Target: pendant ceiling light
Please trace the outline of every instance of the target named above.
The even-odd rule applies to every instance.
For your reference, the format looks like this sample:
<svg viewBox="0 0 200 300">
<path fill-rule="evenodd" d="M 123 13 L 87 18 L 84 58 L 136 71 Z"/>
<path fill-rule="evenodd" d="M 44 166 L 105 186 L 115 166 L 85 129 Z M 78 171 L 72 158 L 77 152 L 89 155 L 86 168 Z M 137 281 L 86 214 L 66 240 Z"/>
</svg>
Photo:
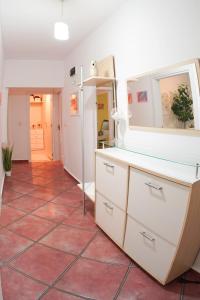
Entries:
<svg viewBox="0 0 200 300">
<path fill-rule="evenodd" d="M 64 0 L 60 0 L 61 2 L 61 19 L 60 21 L 55 23 L 54 26 L 54 35 L 55 39 L 62 40 L 68 40 L 69 38 L 69 30 L 68 25 L 64 22 L 62 21 L 63 17 L 63 8 Z"/>
</svg>

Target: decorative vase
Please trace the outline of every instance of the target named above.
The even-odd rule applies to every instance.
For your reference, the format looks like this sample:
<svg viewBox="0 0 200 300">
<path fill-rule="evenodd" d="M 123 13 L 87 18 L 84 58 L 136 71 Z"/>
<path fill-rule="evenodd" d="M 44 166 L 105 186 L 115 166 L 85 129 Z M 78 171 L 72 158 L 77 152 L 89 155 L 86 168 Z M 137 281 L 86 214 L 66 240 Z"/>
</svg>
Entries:
<svg viewBox="0 0 200 300">
<path fill-rule="evenodd" d="M 6 176 L 11 176 L 11 171 L 12 170 L 8 171 L 5 172 Z"/>
<path fill-rule="evenodd" d="M 98 76 L 97 64 L 96 61 L 91 61 L 90 68 L 90 74 L 91 78 L 93 76 Z"/>
</svg>

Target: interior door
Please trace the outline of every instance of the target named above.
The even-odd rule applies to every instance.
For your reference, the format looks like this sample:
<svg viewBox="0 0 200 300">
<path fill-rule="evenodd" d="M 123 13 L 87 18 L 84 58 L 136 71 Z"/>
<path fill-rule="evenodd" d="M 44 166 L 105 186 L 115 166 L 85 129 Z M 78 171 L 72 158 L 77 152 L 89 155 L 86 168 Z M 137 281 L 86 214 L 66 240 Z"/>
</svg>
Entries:
<svg viewBox="0 0 200 300">
<path fill-rule="evenodd" d="M 29 118 L 29 96 L 27 95 L 9 95 L 8 102 L 8 139 L 11 144 L 13 144 L 13 160 L 30 160 L 30 141 Z"/>
<path fill-rule="evenodd" d="M 53 145 L 52 134 L 52 115 L 53 99 L 52 95 L 47 95 L 45 96 L 45 100 L 43 103 L 43 121 L 44 137 L 45 151 L 48 157 L 52 160 L 53 158 L 53 148 L 52 143 Z"/>
</svg>

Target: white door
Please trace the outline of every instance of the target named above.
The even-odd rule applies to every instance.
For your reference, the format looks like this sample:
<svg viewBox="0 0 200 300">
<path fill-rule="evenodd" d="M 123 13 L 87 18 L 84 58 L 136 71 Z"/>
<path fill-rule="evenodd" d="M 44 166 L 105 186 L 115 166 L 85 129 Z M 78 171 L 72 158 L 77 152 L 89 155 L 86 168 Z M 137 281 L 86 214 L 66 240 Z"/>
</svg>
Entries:
<svg viewBox="0 0 200 300">
<path fill-rule="evenodd" d="M 43 123 L 44 135 L 44 139 L 45 151 L 48 157 L 52 160 L 53 158 L 53 149 L 52 142 L 53 144 L 52 137 L 52 115 L 53 99 L 52 95 L 47 95 L 45 96 L 45 100 L 43 103 L 43 113 L 42 111 L 43 117 Z"/>
<path fill-rule="evenodd" d="M 9 95 L 8 102 L 8 139 L 10 143 L 14 145 L 13 152 L 13 160 L 30 160 L 30 141 L 29 118 L 29 96 L 27 95 Z"/>
</svg>

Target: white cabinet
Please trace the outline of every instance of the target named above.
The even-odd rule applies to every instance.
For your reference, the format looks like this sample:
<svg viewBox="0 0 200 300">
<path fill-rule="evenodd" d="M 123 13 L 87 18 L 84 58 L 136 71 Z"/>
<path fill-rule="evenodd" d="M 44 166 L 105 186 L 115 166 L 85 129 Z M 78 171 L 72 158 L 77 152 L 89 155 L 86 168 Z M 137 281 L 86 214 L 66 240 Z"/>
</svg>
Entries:
<svg viewBox="0 0 200 300">
<path fill-rule="evenodd" d="M 200 223 L 200 181 L 195 178 L 195 174 L 190 167 L 157 159 L 142 155 L 126 153 L 125 150 L 115 149 L 96 150 L 96 222 L 132 259 L 163 284 L 168 283 L 189 269 L 193 264 L 200 248 L 200 237 L 199 233 Z"/>
<path fill-rule="evenodd" d="M 124 248 L 124 251 L 131 257 L 140 265 L 153 276 L 160 281 L 165 282 L 166 276 L 169 271 L 174 257 L 176 252 L 176 248 L 172 245 L 161 238 L 151 231 L 128 216 Z"/>
<path fill-rule="evenodd" d="M 180 236 L 184 223 L 184 219 L 186 218 L 187 206 L 189 202 L 190 188 L 162 178 L 141 171 L 130 167 L 130 181 L 129 185 L 128 208 L 128 214 L 170 242 L 176 245 L 179 241 Z"/>
<path fill-rule="evenodd" d="M 123 245 L 124 234 L 126 217 L 126 213 L 117 207 L 111 202 L 106 199 L 98 193 L 96 193 L 96 223 L 114 240 L 118 245 L 122 247 Z"/>
<path fill-rule="evenodd" d="M 44 149 L 44 136 L 43 129 L 41 128 L 39 129 L 31 129 L 31 149 L 33 150 L 37 150 Z"/>
<path fill-rule="evenodd" d="M 128 166 L 117 162 L 111 159 L 106 158 L 98 156 L 96 158 L 96 188 L 97 192 L 98 192 L 104 196 L 120 208 L 124 210 L 126 209 L 127 199 L 128 172 Z"/>
</svg>

